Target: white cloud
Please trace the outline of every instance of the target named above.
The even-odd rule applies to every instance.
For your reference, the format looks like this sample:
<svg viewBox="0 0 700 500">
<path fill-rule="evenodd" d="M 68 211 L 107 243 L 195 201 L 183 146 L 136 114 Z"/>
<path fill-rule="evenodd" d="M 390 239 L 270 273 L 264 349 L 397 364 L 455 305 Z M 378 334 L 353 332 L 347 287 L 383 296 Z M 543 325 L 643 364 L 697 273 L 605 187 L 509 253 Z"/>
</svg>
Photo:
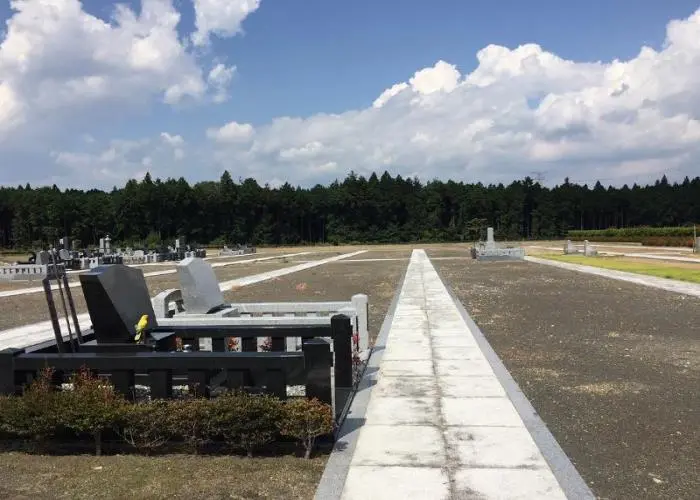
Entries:
<svg viewBox="0 0 700 500">
<path fill-rule="evenodd" d="M 138 12 L 120 4 L 116 5 L 109 22 L 85 12 L 79 0 L 10 0 L 12 15 L 9 19 L 0 46 L 0 141 L 8 139 L 9 132 L 22 128 L 24 132 L 36 133 L 44 128 L 49 136 L 58 129 L 68 131 L 71 124 L 99 110 L 105 114 L 107 105 L 116 112 L 131 107 L 132 111 L 140 111 L 155 98 L 173 106 L 186 99 L 200 100 L 209 96 L 215 103 L 226 100 L 234 69 L 219 63 L 206 74 L 202 68 L 203 64 L 177 33 L 182 14 L 173 7 L 172 0 L 142 0 Z M 236 19 L 239 24 L 254 8 L 240 12 Z M 205 5 L 217 4 L 207 1 Z"/>
<path fill-rule="evenodd" d="M 511 49 L 490 44 L 477 54 L 478 67 L 463 76 L 455 66 L 442 60 L 381 92 L 370 108 L 335 115 L 319 114 L 305 119 L 282 117 L 256 129 L 254 140 L 243 143 L 221 141 L 216 157 L 222 166 L 243 164 L 266 179 L 283 178 L 301 182 L 327 181 L 350 170 L 363 173 L 386 169 L 406 176 L 417 171 L 422 179 L 453 177 L 473 181 L 507 181 L 544 170 L 548 179 L 559 182 L 566 176 L 587 181 L 599 177 L 613 182 L 648 181 L 663 173 L 697 175 L 700 162 L 700 10 L 687 19 L 669 23 L 666 42 L 659 51 L 645 46 L 633 60 L 591 63 L 566 60 L 531 43 Z"/>
<path fill-rule="evenodd" d="M 255 131 L 252 125 L 246 123 L 242 124 L 232 121 L 219 128 L 211 128 L 207 130 L 207 136 L 219 143 L 236 143 L 247 142 L 253 135 Z"/>
<path fill-rule="evenodd" d="M 226 101 L 229 98 L 228 89 L 236 69 L 235 66 L 228 67 L 221 63 L 219 63 L 211 69 L 206 80 L 214 90 L 214 94 L 213 98 L 214 102 L 219 103 Z"/>
<path fill-rule="evenodd" d="M 669 23 L 665 43 L 661 48 L 642 47 L 635 58 L 605 62 L 568 61 L 532 43 L 510 48 L 490 44 L 476 54 L 477 67 L 464 72 L 443 59 L 377 92 L 377 98 L 368 107 L 337 114 L 316 114 L 306 118 L 279 117 L 266 124 L 243 123 L 232 114 L 228 123 L 205 129 L 206 142 L 154 130 L 154 137 L 132 144 L 127 141 L 88 144 L 89 153 L 56 148 L 52 158 L 63 170 L 54 176 L 68 183 L 112 183 L 144 171 L 143 158 L 152 159 L 148 168 L 154 176 L 184 176 L 190 180 L 216 179 L 223 168 L 264 182 L 323 183 L 352 171 L 362 174 L 384 170 L 400 175 L 488 182 L 506 182 L 543 170 L 548 181 L 561 181 L 565 176 L 589 182 L 598 178 L 612 182 L 646 182 L 666 172 L 672 177 L 697 174 L 700 161 L 700 10 L 686 19 Z M 132 103 L 132 95 L 158 96 L 167 102 L 206 94 L 214 100 L 225 101 L 236 68 L 214 60 L 206 72 L 175 34 L 177 13 L 168 0 L 147 0 L 140 15 L 120 10 L 111 25 L 82 12 L 75 0 L 26 1 L 12 4 L 21 12 L 10 20 L 7 38 L 0 48 L 0 130 L 41 126 L 44 115 L 83 106 L 97 108 L 112 99 Z M 260 2 L 198 2 L 197 44 L 205 45 L 211 33 L 225 37 L 239 32 L 242 12 L 254 12 Z"/>
<path fill-rule="evenodd" d="M 185 174 L 186 166 L 174 167 L 174 160 L 178 163 L 185 157 L 185 140 L 180 136 L 164 132 L 157 137 L 134 140 L 113 140 L 101 147 L 97 146 L 90 152 L 52 151 L 50 157 L 58 169 L 54 171 L 50 181 L 59 185 L 70 185 L 76 187 L 97 187 L 108 188 L 114 185 L 122 185 L 130 178 L 141 179 L 147 170 L 153 178 L 178 177 Z"/>
<path fill-rule="evenodd" d="M 184 144 L 184 139 L 179 135 L 172 135 L 166 132 L 161 132 L 160 136 L 163 141 L 168 144 L 175 147 Z"/>
<path fill-rule="evenodd" d="M 261 0 L 193 0 L 195 11 L 195 23 L 197 30 L 192 35 L 192 40 L 195 45 L 199 46 L 208 45 L 210 33 L 223 37 L 233 36 L 241 32 L 241 26 L 244 19 L 259 8 Z"/>
</svg>

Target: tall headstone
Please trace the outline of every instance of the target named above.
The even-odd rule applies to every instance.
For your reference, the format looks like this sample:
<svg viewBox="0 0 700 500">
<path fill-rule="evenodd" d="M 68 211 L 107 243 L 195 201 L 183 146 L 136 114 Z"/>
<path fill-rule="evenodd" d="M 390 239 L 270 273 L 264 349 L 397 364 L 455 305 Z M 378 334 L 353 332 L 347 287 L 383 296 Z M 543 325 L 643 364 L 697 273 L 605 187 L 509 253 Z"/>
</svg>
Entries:
<svg viewBox="0 0 700 500">
<path fill-rule="evenodd" d="M 36 258 L 35 264 L 42 265 L 46 265 L 50 264 L 50 256 L 49 252 L 45 251 L 41 251 L 37 253 Z"/>
<path fill-rule="evenodd" d="M 111 252 L 111 239 L 109 235 L 107 235 L 104 239 L 104 254 L 105 254 L 109 255 Z"/>
<path fill-rule="evenodd" d="M 148 320 L 149 327 L 158 326 L 143 273 L 140 269 L 117 264 L 118 265 L 99 266 L 86 273 L 81 274 L 79 278 L 96 337 L 97 343 L 121 343 L 130 342 L 135 334 L 135 326 L 144 314 L 148 315 Z"/>
<path fill-rule="evenodd" d="M 567 240 L 566 244 L 564 248 L 564 254 L 576 254 L 578 251 L 576 247 L 573 244 L 571 240 Z"/>
<path fill-rule="evenodd" d="M 494 230 L 492 227 L 488 227 L 487 230 L 487 235 L 486 248 L 487 250 L 491 250 L 496 248 L 496 245 L 494 237 Z"/>
<path fill-rule="evenodd" d="M 209 263 L 199 258 L 189 257 L 183 260 L 177 265 L 177 269 L 185 310 L 190 313 L 205 314 L 216 310 L 222 307 L 225 303 L 218 281 L 212 267 Z"/>
<path fill-rule="evenodd" d="M 694 250 L 695 253 L 700 253 L 700 237 L 696 237 L 695 239 Z"/>
</svg>

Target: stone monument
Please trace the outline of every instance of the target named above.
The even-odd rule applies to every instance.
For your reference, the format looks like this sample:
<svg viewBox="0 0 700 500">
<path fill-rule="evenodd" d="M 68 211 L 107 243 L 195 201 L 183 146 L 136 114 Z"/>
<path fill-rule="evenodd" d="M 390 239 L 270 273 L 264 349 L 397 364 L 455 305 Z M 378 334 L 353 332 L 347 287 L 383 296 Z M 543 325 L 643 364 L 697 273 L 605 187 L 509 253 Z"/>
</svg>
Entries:
<svg viewBox="0 0 700 500">
<path fill-rule="evenodd" d="M 224 297 L 213 269 L 209 263 L 200 258 L 192 257 L 188 257 L 177 264 L 177 271 L 181 287 L 182 297 L 187 313 L 206 314 L 225 307 Z"/>
</svg>

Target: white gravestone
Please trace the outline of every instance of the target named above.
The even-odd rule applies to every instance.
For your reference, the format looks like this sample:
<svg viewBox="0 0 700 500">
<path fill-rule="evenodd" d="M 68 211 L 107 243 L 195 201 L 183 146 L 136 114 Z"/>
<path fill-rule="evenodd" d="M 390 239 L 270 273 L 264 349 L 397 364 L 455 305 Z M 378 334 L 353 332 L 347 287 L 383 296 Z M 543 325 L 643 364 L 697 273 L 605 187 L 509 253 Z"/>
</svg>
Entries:
<svg viewBox="0 0 700 500">
<path fill-rule="evenodd" d="M 488 250 L 492 250 L 496 248 L 496 245 L 494 237 L 494 230 L 492 227 L 488 227 L 487 230 L 487 234 L 486 249 Z"/>
<path fill-rule="evenodd" d="M 185 309 L 188 313 L 205 314 L 224 304 L 224 297 L 213 269 L 209 263 L 200 258 L 188 257 L 180 262 L 177 266 L 177 270 Z"/>
</svg>

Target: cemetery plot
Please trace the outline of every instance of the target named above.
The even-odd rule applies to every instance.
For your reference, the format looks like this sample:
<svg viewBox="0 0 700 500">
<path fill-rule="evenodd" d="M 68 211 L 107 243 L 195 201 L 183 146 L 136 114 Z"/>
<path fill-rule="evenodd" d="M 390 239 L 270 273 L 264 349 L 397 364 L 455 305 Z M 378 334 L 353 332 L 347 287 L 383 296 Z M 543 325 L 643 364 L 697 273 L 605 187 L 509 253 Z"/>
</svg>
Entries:
<svg viewBox="0 0 700 500">
<path fill-rule="evenodd" d="M 542 418 L 595 494 L 603 498 L 692 498 L 698 487 L 696 471 L 700 469 L 700 428 L 697 424 L 700 395 L 700 301 L 694 298 L 641 286 L 525 262 L 470 262 L 435 260 L 434 264 L 441 276 L 454 290 Z"/>
<path fill-rule="evenodd" d="M 293 452 L 291 447 L 277 451 L 288 455 L 254 459 L 245 459 L 233 456 L 197 456 L 167 455 L 148 457 L 133 455 L 106 455 L 99 458 L 90 457 L 33 455 L 17 452 L 0 454 L 0 490 L 4 497 L 28 496 L 32 498 L 69 495 L 73 498 L 95 498 L 95 492 L 109 492 L 109 496 L 124 496 L 158 498 L 190 498 L 195 495 L 204 498 L 312 498 L 327 458 L 323 453 L 308 461 L 288 456 Z M 372 337 L 376 336 L 406 265 L 406 259 L 345 263 L 340 261 L 281 277 L 275 280 L 251 285 L 226 292 L 225 300 L 235 302 L 328 301 L 337 300 L 346 301 L 355 293 L 367 293 L 370 301 L 370 330 Z M 270 265 L 235 267 L 246 275 L 270 270 Z M 162 281 L 158 283 L 160 288 L 176 287 L 178 283 Z M 215 268 L 218 279 L 223 279 L 220 273 L 233 268 Z M 45 471 L 65 470 L 59 477 Z M 150 293 L 154 292 L 154 283 L 149 283 Z M 46 319 L 46 313 L 39 319 Z"/>
<path fill-rule="evenodd" d="M 0 297 L 0 330 L 47 320 L 48 316 L 46 301 L 43 293 L 6 297 Z M 214 268 L 216 274 L 219 281 L 229 280 L 292 266 L 292 262 L 281 260 L 227 266 Z M 149 292 L 152 296 L 166 289 L 180 287 L 176 273 L 161 276 L 147 277 L 146 280 L 149 288 Z M 72 288 L 76 307 L 79 313 L 87 311 L 82 293 L 79 288 Z"/>
<path fill-rule="evenodd" d="M 278 255 L 308 252 L 307 254 L 296 257 L 279 257 L 287 262 L 294 262 L 298 259 L 315 260 L 332 256 L 342 252 L 320 252 L 312 248 L 304 249 L 303 248 L 283 252 L 276 249 L 237 257 L 229 257 L 210 259 L 209 262 L 217 267 L 220 267 L 225 264 L 234 265 L 249 265 L 244 262 L 248 260 L 274 257 Z M 32 281 L 0 281 L 0 292 L 11 290 L 18 290 L 41 287 L 41 279 L 36 279 Z M 162 263 L 138 265 L 129 266 L 140 269 L 146 274 L 154 272 L 175 271 L 177 264 L 176 262 L 166 262 Z M 81 272 L 69 271 L 68 275 L 71 283 L 78 283 L 78 278 Z M 278 259 L 273 259 L 261 261 L 260 263 L 269 262 L 278 262 Z"/>
<path fill-rule="evenodd" d="M 362 293 L 369 296 L 369 325 L 370 343 L 374 342 L 403 273 L 405 272 L 407 261 L 399 261 L 334 262 L 318 267 L 226 292 L 223 296 L 227 302 L 277 301 L 282 302 L 327 301 L 345 301 L 355 294 Z M 367 259 L 386 254 L 378 252 L 369 252 L 358 256 Z"/>
</svg>

